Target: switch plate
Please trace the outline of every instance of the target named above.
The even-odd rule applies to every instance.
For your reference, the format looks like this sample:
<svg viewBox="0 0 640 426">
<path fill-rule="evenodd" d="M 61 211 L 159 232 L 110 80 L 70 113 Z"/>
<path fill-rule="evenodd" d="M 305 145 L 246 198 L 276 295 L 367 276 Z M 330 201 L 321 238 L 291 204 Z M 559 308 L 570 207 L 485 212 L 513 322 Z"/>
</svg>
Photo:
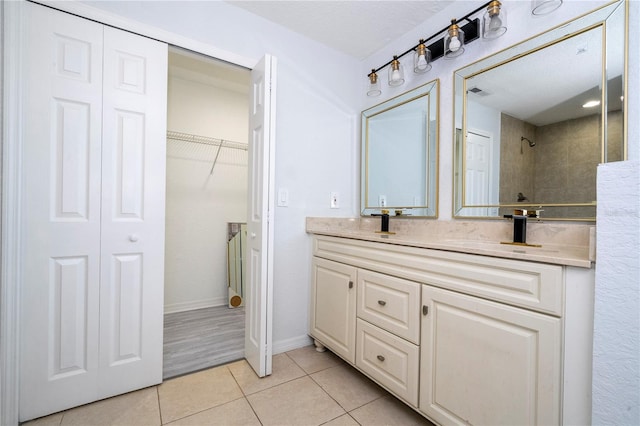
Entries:
<svg viewBox="0 0 640 426">
<path fill-rule="evenodd" d="M 339 193 L 337 192 L 331 192 L 330 197 L 330 208 L 334 209 L 338 209 L 340 205 L 339 200 Z"/>
<path fill-rule="evenodd" d="M 282 207 L 288 207 L 289 203 L 289 197 L 288 190 L 284 188 L 280 188 L 278 191 L 277 206 Z"/>
</svg>

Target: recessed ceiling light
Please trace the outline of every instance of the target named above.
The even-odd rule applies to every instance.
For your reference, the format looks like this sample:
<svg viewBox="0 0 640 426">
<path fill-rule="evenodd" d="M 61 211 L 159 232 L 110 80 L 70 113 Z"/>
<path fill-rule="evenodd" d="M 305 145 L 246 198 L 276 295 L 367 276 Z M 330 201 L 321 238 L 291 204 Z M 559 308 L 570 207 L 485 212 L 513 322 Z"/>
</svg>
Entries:
<svg viewBox="0 0 640 426">
<path fill-rule="evenodd" d="M 591 100 L 593 101 L 589 101 L 584 104 L 583 103 L 583 108 L 590 108 L 595 107 L 601 104 L 599 100 Z"/>
</svg>

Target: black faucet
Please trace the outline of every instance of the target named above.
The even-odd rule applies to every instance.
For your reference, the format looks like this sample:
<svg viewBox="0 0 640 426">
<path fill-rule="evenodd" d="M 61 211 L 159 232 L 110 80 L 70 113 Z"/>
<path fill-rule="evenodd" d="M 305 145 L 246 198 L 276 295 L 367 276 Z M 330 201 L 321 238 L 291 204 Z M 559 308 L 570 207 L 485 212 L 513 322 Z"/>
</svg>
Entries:
<svg viewBox="0 0 640 426">
<path fill-rule="evenodd" d="M 513 242 L 516 243 L 526 244 L 526 232 L 527 216 L 523 215 L 519 215 L 513 214 L 515 215 L 504 215 L 505 218 L 513 219 L 514 225 Z"/>
<path fill-rule="evenodd" d="M 380 214 L 372 214 L 372 216 L 381 216 L 381 228 L 380 232 L 383 233 L 389 233 L 389 211 L 385 209 L 383 209 Z"/>
<path fill-rule="evenodd" d="M 387 210 L 382 210 L 381 219 L 381 232 L 389 232 L 389 215 Z"/>
</svg>

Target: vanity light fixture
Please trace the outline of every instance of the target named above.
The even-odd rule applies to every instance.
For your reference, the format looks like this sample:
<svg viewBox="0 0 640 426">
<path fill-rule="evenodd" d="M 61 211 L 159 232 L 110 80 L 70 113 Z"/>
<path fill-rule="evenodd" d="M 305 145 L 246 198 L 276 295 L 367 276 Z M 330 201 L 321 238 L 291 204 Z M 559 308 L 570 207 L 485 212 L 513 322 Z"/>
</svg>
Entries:
<svg viewBox="0 0 640 426">
<path fill-rule="evenodd" d="M 398 55 L 394 55 L 389 71 L 388 82 L 390 86 L 398 86 L 403 84 L 405 80 L 404 79 L 404 74 L 402 65 L 398 59 Z"/>
<path fill-rule="evenodd" d="M 484 39 L 493 39 L 502 36 L 507 30 L 507 17 L 506 12 L 499 0 L 492 0 L 483 15 L 482 24 L 482 34 Z"/>
<path fill-rule="evenodd" d="M 373 97 L 378 96 L 381 94 L 380 83 L 378 79 L 378 77 L 375 71 L 375 69 L 372 69 L 372 71 L 368 76 L 369 81 L 368 85 L 367 96 Z"/>
<path fill-rule="evenodd" d="M 538 16 L 548 14 L 554 11 L 559 8 L 562 4 L 564 0 L 532 0 L 531 13 Z"/>
<path fill-rule="evenodd" d="M 431 51 L 426 47 L 424 39 L 420 39 L 418 46 L 415 48 L 414 59 L 414 72 L 420 74 L 428 72 L 432 68 L 431 61 Z"/>
<path fill-rule="evenodd" d="M 444 39 L 445 59 L 453 58 L 461 55 L 464 51 L 464 31 L 457 25 L 457 21 L 455 18 L 451 20 L 451 24 L 448 29 Z"/>
<path fill-rule="evenodd" d="M 420 39 L 419 43 L 399 55 L 395 55 L 393 59 L 374 69 L 367 75 L 369 79 L 367 96 L 378 96 L 379 87 L 372 89 L 374 83 L 372 79 L 374 75 L 384 68 L 389 67 L 389 86 L 400 86 L 405 82 L 403 69 L 400 59 L 411 52 L 414 56 L 414 72 L 418 74 L 425 73 L 431 69 L 432 62 L 442 57 L 451 58 L 461 55 L 465 49 L 464 45 L 480 38 L 480 20 L 477 16 L 483 11 L 488 15 L 488 27 L 491 31 L 487 30 L 483 33 L 485 38 L 489 39 L 498 37 L 506 32 L 506 14 L 499 0 L 490 0 L 461 18 L 452 20 L 451 24 L 427 38 Z"/>
</svg>

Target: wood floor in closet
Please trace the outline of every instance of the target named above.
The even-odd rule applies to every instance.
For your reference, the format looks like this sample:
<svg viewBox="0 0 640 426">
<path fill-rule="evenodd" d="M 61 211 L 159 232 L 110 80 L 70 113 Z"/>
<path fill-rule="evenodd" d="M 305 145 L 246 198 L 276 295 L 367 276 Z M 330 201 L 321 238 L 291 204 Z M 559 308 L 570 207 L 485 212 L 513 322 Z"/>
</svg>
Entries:
<svg viewBox="0 0 640 426">
<path fill-rule="evenodd" d="M 163 378 L 166 379 L 244 358 L 244 334 L 245 324 L 243 307 L 230 309 L 226 306 L 219 306 L 182 312 L 165 314 L 164 319 L 164 349 Z"/>
</svg>

